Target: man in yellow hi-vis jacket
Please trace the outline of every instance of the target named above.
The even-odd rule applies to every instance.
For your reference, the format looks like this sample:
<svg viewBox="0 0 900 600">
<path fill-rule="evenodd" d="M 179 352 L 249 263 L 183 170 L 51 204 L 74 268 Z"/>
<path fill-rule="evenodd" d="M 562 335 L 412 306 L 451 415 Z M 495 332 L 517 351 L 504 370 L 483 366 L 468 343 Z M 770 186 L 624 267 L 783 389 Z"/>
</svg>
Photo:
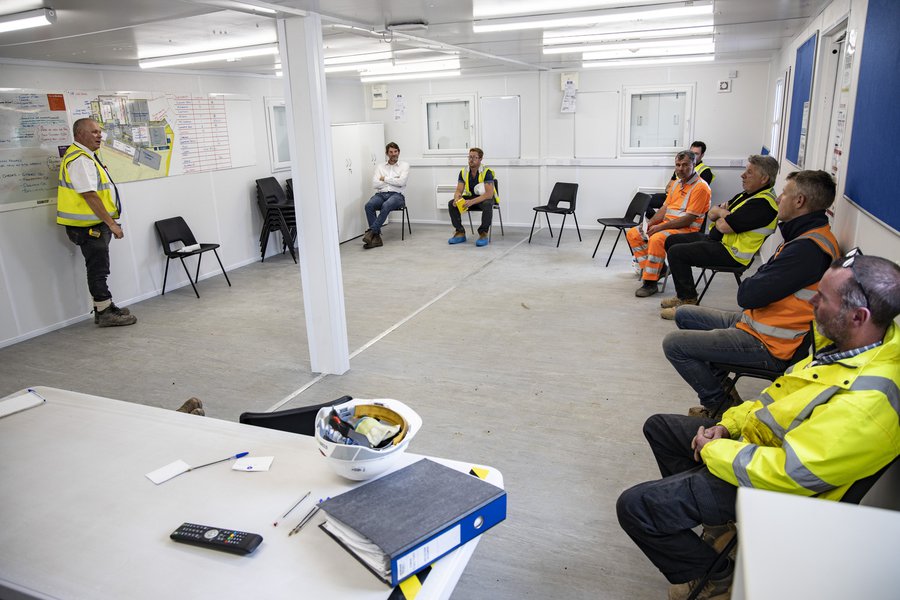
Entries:
<svg viewBox="0 0 900 600">
<path fill-rule="evenodd" d="M 722 526 L 735 519 L 735 499 L 738 485 L 839 501 L 852 483 L 875 473 L 900 455 L 900 427 L 896 402 L 900 385 L 900 328 L 892 321 L 900 312 L 900 267 L 884 258 L 864 256 L 855 249 L 830 265 L 811 300 L 820 333 L 834 342 L 793 366 L 755 399 L 727 410 L 720 421 L 677 415 L 654 415 L 647 420 L 643 429 L 664 478 L 636 486 L 622 493 L 616 506 L 621 526 L 672 584 L 669 598 L 685 598 L 692 583 L 703 575 L 716 556 L 711 541 L 694 533 L 691 528 Z M 714 598 L 728 593 L 734 565 L 729 563 L 713 576 L 698 598 Z"/>
<path fill-rule="evenodd" d="M 120 216 L 121 210 L 117 188 L 99 157 L 98 151 L 102 141 L 102 133 L 99 123 L 89 118 L 77 119 L 73 126 L 74 143 L 65 151 L 60 167 L 58 189 L 57 223 L 66 227 L 67 237 L 80 248 L 85 260 L 89 290 L 93 298 L 95 323 L 102 327 L 130 325 L 135 323 L 136 319 L 127 308 L 119 308 L 112 301 L 112 296 L 107 285 L 107 279 L 110 271 L 109 246 L 112 236 L 119 240 L 124 236 L 121 226 L 114 220 Z"/>
</svg>

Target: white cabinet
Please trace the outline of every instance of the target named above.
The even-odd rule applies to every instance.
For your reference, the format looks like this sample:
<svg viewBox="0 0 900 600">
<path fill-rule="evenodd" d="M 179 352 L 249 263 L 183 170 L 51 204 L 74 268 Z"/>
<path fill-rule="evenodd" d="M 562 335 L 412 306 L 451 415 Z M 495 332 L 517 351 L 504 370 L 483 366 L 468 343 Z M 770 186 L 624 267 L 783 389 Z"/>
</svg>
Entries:
<svg viewBox="0 0 900 600">
<path fill-rule="evenodd" d="M 332 141 L 338 230 L 341 243 L 363 234 L 367 226 L 364 210 L 365 202 L 375 193 L 371 182 L 376 164 L 385 160 L 383 123 L 345 123 L 332 125 Z"/>
</svg>

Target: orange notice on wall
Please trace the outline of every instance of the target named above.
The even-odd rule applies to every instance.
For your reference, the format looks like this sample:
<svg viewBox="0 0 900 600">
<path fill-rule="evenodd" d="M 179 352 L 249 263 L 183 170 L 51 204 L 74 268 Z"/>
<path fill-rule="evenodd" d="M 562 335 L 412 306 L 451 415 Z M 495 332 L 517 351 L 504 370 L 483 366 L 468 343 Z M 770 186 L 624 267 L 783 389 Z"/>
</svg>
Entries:
<svg viewBox="0 0 900 600">
<path fill-rule="evenodd" d="M 64 96 L 61 94 L 47 94 L 49 110 L 54 111 L 66 111 Z"/>
</svg>

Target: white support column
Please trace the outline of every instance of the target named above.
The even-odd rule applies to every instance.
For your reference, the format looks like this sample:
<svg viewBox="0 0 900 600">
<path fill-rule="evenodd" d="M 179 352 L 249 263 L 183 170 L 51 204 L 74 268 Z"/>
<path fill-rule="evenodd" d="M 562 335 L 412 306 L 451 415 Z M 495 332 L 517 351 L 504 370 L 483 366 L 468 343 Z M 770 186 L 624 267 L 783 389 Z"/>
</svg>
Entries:
<svg viewBox="0 0 900 600">
<path fill-rule="evenodd" d="M 299 259 L 307 333 L 312 372 L 340 375 L 349 370 L 349 354 L 337 224 L 331 143 L 330 115 L 328 110 L 322 50 L 321 16 L 311 13 L 307 16 L 277 20 L 277 28 L 285 87 L 285 96 L 299 243 Z"/>
</svg>

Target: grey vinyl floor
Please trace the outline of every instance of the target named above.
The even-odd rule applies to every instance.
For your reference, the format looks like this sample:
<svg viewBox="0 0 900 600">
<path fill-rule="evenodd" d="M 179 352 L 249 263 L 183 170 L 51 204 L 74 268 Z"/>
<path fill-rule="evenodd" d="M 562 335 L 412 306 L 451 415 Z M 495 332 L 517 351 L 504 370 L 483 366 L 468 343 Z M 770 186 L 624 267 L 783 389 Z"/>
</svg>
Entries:
<svg viewBox="0 0 900 600">
<path fill-rule="evenodd" d="M 341 396 L 396 398 L 412 406 L 423 417 L 424 427 L 411 445 L 411 451 L 491 465 L 502 471 L 509 496 L 508 519 L 484 537 L 453 595 L 454 600 L 542 598 L 639 600 L 664 597 L 668 584 L 620 529 L 615 518 L 615 499 L 626 487 L 659 476 L 640 430 L 650 413 L 686 411 L 697 400 L 662 355 L 660 340 L 674 325 L 658 318 L 659 299 L 673 294 L 671 282 L 665 293 L 643 300 L 632 295 L 639 284 L 631 270 L 628 250 L 621 239 L 609 268 L 603 267 L 616 233 L 607 232 L 595 260 L 590 257 L 600 231 L 583 230 L 581 243 L 569 222 L 559 249 L 545 228 L 528 244 L 528 230 L 507 227 L 504 237 L 496 229 L 490 246 L 446 245 L 450 227 L 417 224 L 403 242 L 396 224 L 384 229 L 385 247 L 365 251 L 357 240 L 341 246 L 351 368 L 345 375 L 318 377 L 310 372 L 299 273 L 290 256 L 277 256 L 231 272 L 232 288 L 220 276 L 201 281 L 199 301 L 188 285 L 130 307 L 140 320 L 132 327 L 99 329 L 89 320 L 0 350 L 0 397 L 31 385 L 46 385 L 172 409 L 192 395 L 203 399 L 208 417 L 235 420 L 245 410 L 265 411 L 292 397 L 282 408 L 310 405 Z M 723 275 L 716 279 L 703 305 L 734 309 L 735 280 Z"/>
</svg>

